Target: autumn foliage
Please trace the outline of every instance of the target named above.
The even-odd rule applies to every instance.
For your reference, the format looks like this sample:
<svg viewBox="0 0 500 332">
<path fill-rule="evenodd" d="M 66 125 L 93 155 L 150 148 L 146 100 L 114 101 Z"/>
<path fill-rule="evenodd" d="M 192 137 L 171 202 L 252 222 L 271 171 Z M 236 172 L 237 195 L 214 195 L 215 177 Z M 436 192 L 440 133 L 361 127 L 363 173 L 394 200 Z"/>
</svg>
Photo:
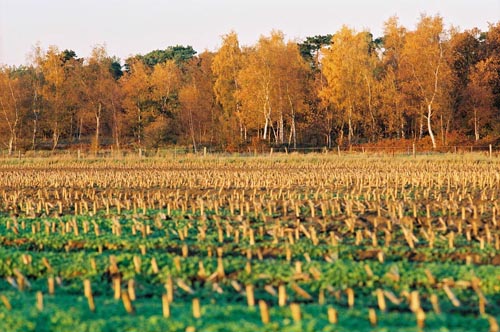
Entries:
<svg viewBox="0 0 500 332">
<path fill-rule="evenodd" d="M 447 144 L 450 137 L 464 137 L 474 141 L 496 136 L 500 128 L 500 22 L 489 26 L 489 31 L 448 29 L 443 25 L 443 17 L 422 15 L 413 30 L 400 25 L 396 16 L 389 18 L 384 25 L 384 35 L 375 39 L 369 31 L 357 31 L 345 25 L 332 35 L 309 37 L 302 41 L 287 40 L 281 31 L 273 31 L 267 36 L 261 36 L 255 45 L 241 46 L 235 31 L 223 36 L 218 51 L 198 54 L 189 46 L 176 46 L 131 57 L 123 62 L 109 55 L 103 46 L 95 47 L 89 58 L 78 58 L 74 52 L 52 46 L 45 50 L 38 46 L 32 51 L 30 64 L 22 67 L 0 67 L 0 148 L 11 154 L 17 151 L 79 147 L 97 151 L 103 148 L 154 148 L 173 144 L 189 146 L 195 151 L 206 146 L 231 151 L 257 145 L 272 145 L 289 147 L 350 145 L 364 143 L 374 144 L 383 140 L 413 140 L 430 139 L 433 148 Z"/>
</svg>

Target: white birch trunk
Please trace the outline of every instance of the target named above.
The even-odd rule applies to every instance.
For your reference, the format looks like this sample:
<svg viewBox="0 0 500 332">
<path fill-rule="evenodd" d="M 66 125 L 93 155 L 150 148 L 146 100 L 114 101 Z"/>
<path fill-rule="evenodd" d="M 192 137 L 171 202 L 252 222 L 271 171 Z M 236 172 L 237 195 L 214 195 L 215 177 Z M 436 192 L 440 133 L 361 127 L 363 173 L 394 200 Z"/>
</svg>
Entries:
<svg viewBox="0 0 500 332">
<path fill-rule="evenodd" d="M 430 104 L 428 104 L 427 121 L 428 130 L 430 138 L 431 138 L 433 148 L 435 149 L 436 148 L 436 144 L 434 135 L 432 129 L 431 123 L 432 111 L 432 105 Z"/>
</svg>

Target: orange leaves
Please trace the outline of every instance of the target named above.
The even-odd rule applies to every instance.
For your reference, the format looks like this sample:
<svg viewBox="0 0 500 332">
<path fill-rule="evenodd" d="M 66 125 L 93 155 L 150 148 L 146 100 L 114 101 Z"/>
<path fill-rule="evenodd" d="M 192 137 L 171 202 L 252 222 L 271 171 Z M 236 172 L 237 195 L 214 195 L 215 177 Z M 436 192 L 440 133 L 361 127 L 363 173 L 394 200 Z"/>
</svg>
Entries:
<svg viewBox="0 0 500 332">
<path fill-rule="evenodd" d="M 155 99 L 160 101 L 162 107 L 167 107 L 168 100 L 172 97 L 172 95 L 179 87 L 181 80 L 181 71 L 177 66 L 174 60 L 169 60 L 169 61 L 155 65 L 155 66 L 151 75 L 152 97 Z"/>
<path fill-rule="evenodd" d="M 375 52 L 370 52 L 371 42 L 369 32 L 365 31 L 359 33 L 354 30 L 344 26 L 333 36 L 331 48 L 322 50 L 324 54 L 323 65 L 323 72 L 328 83 L 320 92 L 320 96 L 337 110 L 340 121 L 348 124 L 348 135 L 349 145 L 354 134 L 354 128 L 357 123 L 362 122 L 362 119 L 374 119 L 373 109 L 374 87 L 374 72 L 376 64 L 376 59 Z"/>
<path fill-rule="evenodd" d="M 109 56 L 103 46 L 96 46 L 87 58 L 78 58 L 72 50 L 61 51 L 53 45 L 46 50 L 36 47 L 31 56 L 32 66 L 13 68 L 0 68 L 0 96 L 3 103 L 0 107 L 0 144 L 10 150 L 48 148 L 45 144 L 51 139 L 53 150 L 62 142 L 69 147 L 75 145 L 84 150 L 90 145 L 97 148 L 101 142 L 119 147 L 156 148 L 174 143 L 181 145 L 191 144 L 231 151 L 250 149 L 255 152 L 270 144 L 291 147 L 344 145 L 344 136 L 351 143 L 375 142 L 382 139 L 419 139 L 428 133 L 436 147 L 435 132 L 442 145 L 447 145 L 446 136 L 454 132 L 479 139 L 494 133 L 500 87 L 498 71 L 499 65 L 500 24 L 493 24 L 483 33 L 477 28 L 461 33 L 455 28 L 446 29 L 442 17 L 422 15 L 415 28 L 409 29 L 399 24 L 397 16 L 385 21 L 383 36 L 372 36 L 369 31 L 357 31 L 345 26 L 333 35 L 306 37 L 304 41 L 291 40 L 278 30 L 262 37 L 253 45 L 241 46 L 235 31 L 224 35 L 219 50 L 197 54 L 191 47 L 177 46 L 127 58 L 123 77 L 120 59 Z"/>
<path fill-rule="evenodd" d="M 301 83 L 305 80 L 307 69 L 305 62 L 301 57 L 296 43 L 285 41 L 283 33 L 278 31 L 273 31 L 269 37 L 262 36 L 255 47 L 247 50 L 243 67 L 238 76 L 240 84 L 240 89 L 237 95 L 241 100 L 244 120 L 252 129 L 262 129 L 262 139 L 272 139 L 277 143 L 284 143 L 285 137 L 285 123 L 288 118 L 292 130 L 295 121 L 296 111 L 304 109 L 304 99 L 305 90 Z"/>
<path fill-rule="evenodd" d="M 213 58 L 212 66 L 212 70 L 216 79 L 214 83 L 214 90 L 217 100 L 222 106 L 225 113 L 229 115 L 236 114 L 238 117 L 239 107 L 239 102 L 235 93 L 239 90 L 238 75 L 242 65 L 242 53 L 239 44 L 237 35 L 235 32 L 231 32 L 223 37 L 223 43 Z"/>
</svg>

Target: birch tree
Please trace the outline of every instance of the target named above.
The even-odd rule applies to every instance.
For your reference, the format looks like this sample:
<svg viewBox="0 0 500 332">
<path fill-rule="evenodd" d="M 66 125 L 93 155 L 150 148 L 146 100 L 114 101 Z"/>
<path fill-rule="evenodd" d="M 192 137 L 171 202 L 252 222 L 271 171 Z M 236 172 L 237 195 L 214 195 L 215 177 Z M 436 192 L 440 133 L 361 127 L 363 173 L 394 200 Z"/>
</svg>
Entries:
<svg viewBox="0 0 500 332">
<path fill-rule="evenodd" d="M 373 129 L 376 125 L 376 119 L 373 104 L 373 71 L 375 67 L 374 55 L 370 53 L 370 45 L 367 32 L 358 33 L 344 25 L 333 37 L 331 48 L 323 50 L 324 56 L 322 69 L 328 84 L 320 91 L 321 97 L 335 108 L 341 121 L 341 142 L 344 125 L 347 125 L 347 142 L 351 145 L 355 132 L 355 128 L 364 121 L 370 122 Z"/>
<path fill-rule="evenodd" d="M 215 77 L 214 90 L 217 102 L 221 105 L 223 112 L 222 122 L 227 125 L 229 132 L 227 136 L 229 141 L 234 136 L 239 135 L 240 141 L 246 140 L 246 132 L 242 118 L 241 107 L 241 102 L 238 97 L 238 92 L 240 88 L 238 75 L 243 65 L 242 62 L 243 58 L 239 43 L 237 34 L 233 31 L 222 37 L 222 44 L 215 55 L 212 64 L 212 70 Z"/>
<path fill-rule="evenodd" d="M 111 71 L 111 66 L 112 60 L 108 55 L 104 46 L 96 46 L 92 51 L 91 55 L 83 69 L 80 78 L 80 82 L 82 87 L 84 98 L 84 106 L 85 110 L 93 119 L 95 126 L 94 136 L 92 142 L 92 149 L 96 151 L 100 148 L 100 140 L 104 118 L 109 120 L 113 106 L 113 96 L 115 89 L 116 82 L 113 77 Z"/>
<path fill-rule="evenodd" d="M 406 77 L 405 86 L 407 93 L 417 96 L 422 107 L 423 111 L 421 115 L 426 122 L 428 133 L 431 139 L 433 148 L 437 147 L 433 126 L 433 120 L 438 108 L 440 102 L 443 103 L 446 99 L 448 81 L 451 77 L 451 73 L 449 65 L 445 59 L 445 38 L 446 32 L 443 25 L 443 19 L 439 16 L 430 16 L 422 15 L 417 25 L 416 30 L 409 32 L 406 37 L 406 42 L 402 54 L 401 67 Z"/>
<path fill-rule="evenodd" d="M 45 54 L 39 47 L 35 52 L 35 58 L 36 64 L 40 67 L 43 78 L 43 83 L 39 86 L 40 90 L 39 93 L 42 97 L 44 101 L 43 106 L 44 107 L 43 118 L 48 127 L 48 131 L 52 138 L 52 150 L 56 149 L 60 138 L 65 128 L 70 121 L 68 121 L 69 116 L 66 107 L 65 91 L 66 75 L 63 59 L 60 52 L 57 47 L 51 45 Z"/>
<path fill-rule="evenodd" d="M 1 114 L 0 118 L 2 119 L 0 127 L 6 127 L 5 132 L 8 132 L 8 136 L 7 145 L 8 155 L 11 155 L 16 150 L 22 114 L 21 113 L 21 104 L 20 85 L 19 78 L 13 77 L 11 69 L 5 67 L 0 69 L 0 110 Z"/>
<path fill-rule="evenodd" d="M 406 124 L 405 117 L 405 110 L 404 99 L 402 95 L 401 86 L 400 68 L 403 48 L 405 43 L 406 29 L 400 25 L 397 16 L 392 16 L 384 23 L 383 52 L 383 58 L 384 74 L 381 80 L 381 86 L 382 112 L 387 130 L 387 134 L 396 134 L 396 137 L 405 138 L 405 128 Z"/>
<path fill-rule="evenodd" d="M 259 133 L 262 128 L 262 139 L 270 141 L 273 137 L 275 142 L 281 144 L 285 143 L 285 130 L 289 130 L 289 143 L 296 140 L 296 116 L 299 111 L 303 111 L 305 90 L 301 83 L 305 81 L 304 74 L 308 66 L 300 55 L 297 43 L 285 42 L 283 33 L 274 30 L 269 37 L 262 36 L 255 48 L 250 49 L 245 58 L 244 65 L 239 75 L 240 89 L 237 96 L 241 99 L 245 119 L 252 124 Z"/>
<path fill-rule="evenodd" d="M 151 121 L 152 98 L 151 93 L 152 90 L 150 74 L 150 70 L 141 60 L 132 60 L 129 64 L 129 70 L 124 74 L 120 80 L 120 84 L 124 95 L 123 104 L 125 111 L 126 122 L 127 129 L 133 133 L 136 145 L 140 148 L 143 146 L 144 130 L 145 125 Z"/>
</svg>

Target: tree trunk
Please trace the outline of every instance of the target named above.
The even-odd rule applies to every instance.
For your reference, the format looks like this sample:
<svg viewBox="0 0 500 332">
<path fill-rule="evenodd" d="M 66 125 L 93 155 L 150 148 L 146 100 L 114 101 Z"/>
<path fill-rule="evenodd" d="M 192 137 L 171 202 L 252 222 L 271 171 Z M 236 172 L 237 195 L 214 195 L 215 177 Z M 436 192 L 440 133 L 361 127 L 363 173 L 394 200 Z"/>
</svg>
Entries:
<svg viewBox="0 0 500 332">
<path fill-rule="evenodd" d="M 191 125 L 191 134 L 193 146 L 194 152 L 197 153 L 197 147 L 195 137 L 194 127 L 195 126 Z"/>
<path fill-rule="evenodd" d="M 37 125 L 37 118 L 35 118 L 34 120 L 33 118 L 33 123 L 32 140 L 32 150 L 35 151 L 36 149 L 36 143 Z"/>
<path fill-rule="evenodd" d="M 33 121 L 32 140 L 32 150 L 35 151 L 36 149 L 36 136 L 38 129 L 38 119 L 39 111 L 37 107 L 37 102 L 38 96 L 37 89 L 36 85 L 33 86 L 34 92 L 34 94 L 32 106 L 32 110 L 34 117 Z"/>
<path fill-rule="evenodd" d="M 78 142 L 82 141 L 81 140 L 81 138 L 83 127 L 83 120 L 80 116 L 79 122 L 78 137 Z"/>
<path fill-rule="evenodd" d="M 100 102 L 98 105 L 98 110 L 96 114 L 95 113 L 96 123 L 95 139 L 94 143 L 95 145 L 94 147 L 96 151 L 96 153 L 99 149 L 99 142 L 100 128 L 100 124 L 102 108 L 102 104 Z"/>
<path fill-rule="evenodd" d="M 263 133 L 263 139 L 266 140 L 267 136 L 268 127 L 269 121 L 267 115 L 265 118 L 265 123 Z"/>
<path fill-rule="evenodd" d="M 440 132 L 442 145 L 445 145 L 445 138 L 444 123 L 443 116 L 441 113 L 440 118 Z"/>
<path fill-rule="evenodd" d="M 17 118 L 13 125 L 9 122 L 9 127 L 10 131 L 8 147 L 8 155 L 10 156 L 16 150 L 17 132 Z"/>
<path fill-rule="evenodd" d="M 117 111 L 115 106 L 113 100 L 111 102 L 112 106 L 113 116 L 113 134 L 115 142 L 116 149 L 119 150 L 120 148 L 120 135 L 119 131 L 118 120 Z"/>
<path fill-rule="evenodd" d="M 142 133 L 141 126 L 142 128 L 142 112 L 140 107 L 137 107 L 138 117 L 138 121 L 137 138 L 138 146 L 141 147 L 141 143 L 142 143 L 141 139 Z"/>
<path fill-rule="evenodd" d="M 263 139 L 266 140 L 267 138 L 271 139 L 271 136 L 270 131 L 267 127 L 272 126 L 271 119 L 271 107 L 269 97 L 268 88 L 266 88 L 265 100 L 263 109 L 265 120 L 265 124 L 264 128 Z"/>
<path fill-rule="evenodd" d="M 348 145 L 351 146 L 352 139 L 353 135 L 353 130 L 351 118 L 351 114 L 349 114 L 348 125 Z"/>
<path fill-rule="evenodd" d="M 340 128 L 340 135 L 338 139 L 339 141 L 339 145 L 341 146 L 343 145 L 344 133 L 344 129 L 345 123 L 343 122 Z"/>
<path fill-rule="evenodd" d="M 432 105 L 430 104 L 428 104 L 427 121 L 428 130 L 430 138 L 431 138 L 433 148 L 435 149 L 436 148 L 436 144 L 434 135 L 432 129 L 431 123 L 432 111 Z"/>
<path fill-rule="evenodd" d="M 477 142 L 480 138 L 478 127 L 477 112 L 477 111 L 474 107 L 474 129 L 475 139 Z"/>
<path fill-rule="evenodd" d="M 8 155 L 11 156 L 13 152 L 13 144 L 14 138 L 11 134 L 9 138 L 8 149 Z"/>
<path fill-rule="evenodd" d="M 95 145 L 94 147 L 96 151 L 99 150 L 100 143 L 99 141 L 100 129 L 99 131 L 100 125 L 100 116 L 96 116 L 96 126 L 95 139 L 94 143 Z"/>
<path fill-rule="evenodd" d="M 292 136 L 293 138 L 293 147 L 296 148 L 296 134 L 295 115 L 295 109 L 291 98 L 289 92 L 288 85 L 287 88 L 287 95 L 290 106 L 291 116 L 291 121 L 290 136 L 288 144 L 290 145 L 291 141 Z"/>
<path fill-rule="evenodd" d="M 75 112 L 71 112 L 70 118 L 70 122 L 69 134 L 70 142 L 73 144 L 75 140 L 74 127 L 73 129 L 74 121 L 74 117 L 76 116 Z"/>
<path fill-rule="evenodd" d="M 288 144 L 289 146 L 291 143 L 293 138 L 293 147 L 296 148 L 296 131 L 295 118 L 294 114 L 292 114 L 292 118 L 291 122 L 290 133 Z"/>
<path fill-rule="evenodd" d="M 275 143 L 279 143 L 279 124 L 278 122 L 276 129 L 273 125 L 272 121 L 269 123 L 272 125 L 270 125 L 274 138 Z M 269 135 L 269 141 L 271 141 L 271 135 Z"/>
<path fill-rule="evenodd" d="M 423 120 L 424 116 L 422 115 L 420 115 L 419 133 L 419 140 L 423 138 L 423 134 L 424 126 Z"/>
<path fill-rule="evenodd" d="M 446 125 L 446 141 L 448 142 L 447 140 L 449 132 L 450 132 L 450 127 L 452 123 L 450 118 L 448 118 Z"/>
<path fill-rule="evenodd" d="M 280 144 L 283 144 L 284 142 L 284 122 L 283 115 L 281 112 L 280 116 L 279 125 L 279 136 Z"/>
<path fill-rule="evenodd" d="M 52 136 L 53 141 L 52 150 L 53 151 L 55 150 L 58 144 L 59 136 L 58 130 L 59 129 L 55 128 Z"/>
<path fill-rule="evenodd" d="M 367 85 L 368 97 L 368 109 L 371 119 L 371 132 L 372 140 L 376 141 L 376 131 L 377 133 L 376 126 L 376 120 L 373 112 L 372 101 L 372 97 L 371 86 L 368 78 L 365 74 L 365 80 Z"/>
</svg>

